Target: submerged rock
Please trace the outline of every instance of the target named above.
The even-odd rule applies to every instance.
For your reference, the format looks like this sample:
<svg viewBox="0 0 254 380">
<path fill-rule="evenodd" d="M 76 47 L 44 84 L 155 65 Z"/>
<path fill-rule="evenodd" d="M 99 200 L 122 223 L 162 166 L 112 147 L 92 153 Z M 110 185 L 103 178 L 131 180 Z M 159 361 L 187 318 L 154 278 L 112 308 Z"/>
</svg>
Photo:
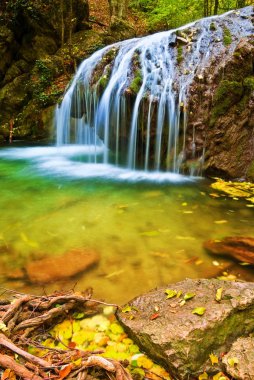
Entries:
<svg viewBox="0 0 254 380">
<path fill-rule="evenodd" d="M 240 237 L 227 237 L 221 240 L 209 240 L 204 243 L 204 248 L 210 253 L 218 255 L 224 255 L 232 257 L 242 262 L 254 264 L 254 238 L 250 237 Z"/>
<path fill-rule="evenodd" d="M 245 282 L 230 282 L 213 279 L 209 280 L 205 279 L 197 280 L 185 279 L 187 280 L 156 289 L 133 300 L 117 314 L 119 320 L 123 325 L 128 333 L 151 357 L 164 364 L 171 374 L 177 379 L 192 379 L 205 370 L 212 373 L 215 369 L 208 370 L 212 366 L 208 356 L 212 353 L 218 356 L 228 350 L 234 340 L 253 331 L 254 327 L 254 284 Z M 220 361 L 216 369 L 223 368 Z"/>
<path fill-rule="evenodd" d="M 72 250 L 59 257 L 47 257 L 43 259 L 29 263 L 25 268 L 29 281 L 35 283 L 44 283 L 51 282 L 64 279 L 69 278 L 73 276 L 86 270 L 99 261 L 99 257 L 98 253 L 92 250 L 84 249 L 72 249 Z"/>
<path fill-rule="evenodd" d="M 244 338 L 240 338 L 235 341 L 232 346 L 229 352 L 224 356 L 222 360 L 226 367 L 226 372 L 235 379 L 240 380 L 252 380 L 254 377 L 254 337 L 246 337 Z"/>
</svg>

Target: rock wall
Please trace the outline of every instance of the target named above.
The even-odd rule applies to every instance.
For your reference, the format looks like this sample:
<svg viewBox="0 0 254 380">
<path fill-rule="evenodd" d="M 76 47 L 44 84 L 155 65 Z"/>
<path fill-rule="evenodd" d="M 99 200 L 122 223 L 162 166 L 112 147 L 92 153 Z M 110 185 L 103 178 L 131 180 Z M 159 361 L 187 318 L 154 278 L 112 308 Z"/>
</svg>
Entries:
<svg viewBox="0 0 254 380">
<path fill-rule="evenodd" d="M 196 156 L 200 156 L 205 147 L 205 162 L 204 167 L 206 175 L 219 176 L 226 178 L 245 179 L 254 180 L 254 37 L 242 39 L 232 53 L 228 56 L 221 57 L 216 60 L 211 60 L 211 64 L 204 74 L 202 78 L 197 78 L 192 87 L 189 107 L 190 111 L 189 123 L 187 132 L 188 136 L 187 154 L 191 160 L 193 149 L 193 142 L 195 145 L 195 152 Z"/>
<path fill-rule="evenodd" d="M 49 136 L 49 124 L 45 125 L 44 120 L 49 119 L 48 114 L 53 115 L 53 107 L 63 93 L 77 64 L 97 47 L 102 45 L 101 38 L 91 31 L 88 26 L 89 10 L 87 0 L 50 0 L 46 2 L 42 0 L 33 1 L 29 0 L 7 0 L 0 5 L 0 53 L 1 57 L 0 68 L 0 142 L 8 141 L 10 137 L 10 129 L 12 129 L 13 139 L 40 139 Z M 82 40 L 82 48 L 78 47 Z M 43 114 L 46 109 L 46 116 Z"/>
</svg>

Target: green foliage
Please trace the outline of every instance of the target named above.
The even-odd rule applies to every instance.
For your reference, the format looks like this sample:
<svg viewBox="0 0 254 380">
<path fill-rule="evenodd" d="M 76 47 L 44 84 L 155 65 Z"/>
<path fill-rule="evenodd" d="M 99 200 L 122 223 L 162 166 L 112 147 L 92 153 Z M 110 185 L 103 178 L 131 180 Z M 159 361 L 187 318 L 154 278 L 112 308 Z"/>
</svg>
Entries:
<svg viewBox="0 0 254 380">
<path fill-rule="evenodd" d="M 225 46 L 229 46 L 232 42 L 232 37 L 230 31 L 227 27 L 224 27 L 223 30 L 223 42 Z"/>
<path fill-rule="evenodd" d="M 177 51 L 177 63 L 180 64 L 183 60 L 183 48 L 182 46 L 178 46 Z"/>
<path fill-rule="evenodd" d="M 206 11 L 204 5 L 205 5 L 204 1 L 192 0 L 157 0 L 156 2 L 152 0 L 131 0 L 130 5 L 131 9 L 135 12 L 144 20 L 145 20 L 148 26 L 149 32 L 172 29 L 188 23 L 197 19 L 214 14 L 215 6 L 215 0 L 209 0 L 207 4 L 208 5 Z M 219 0 L 218 15 L 232 9 L 236 9 L 240 6 L 238 1 L 234 0 Z M 246 0 L 243 6 L 252 5 L 252 0 Z M 214 22 L 210 26 L 212 31 L 214 26 Z"/>
<path fill-rule="evenodd" d="M 251 92 L 252 91 L 254 91 L 254 76 L 250 76 L 252 77 L 246 77 L 243 82 L 243 84 L 244 88 Z"/>
<path fill-rule="evenodd" d="M 138 93 L 140 88 L 142 84 L 142 75 L 141 70 L 138 70 L 136 73 L 134 78 L 129 87 L 132 92 L 132 93 L 136 94 Z"/>
</svg>

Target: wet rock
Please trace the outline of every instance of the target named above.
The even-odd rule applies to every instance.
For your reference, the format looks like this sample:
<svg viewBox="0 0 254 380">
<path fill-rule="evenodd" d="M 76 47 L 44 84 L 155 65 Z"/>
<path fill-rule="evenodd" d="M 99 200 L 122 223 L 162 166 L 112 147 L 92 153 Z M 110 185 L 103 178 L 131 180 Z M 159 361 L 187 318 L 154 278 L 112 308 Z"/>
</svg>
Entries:
<svg viewBox="0 0 254 380">
<path fill-rule="evenodd" d="M 227 237 L 220 241 L 216 240 L 209 240 L 204 243 L 204 248 L 210 253 L 218 255 L 224 255 L 229 256 L 239 261 L 254 264 L 254 238 L 250 237 L 240 237 Z"/>
<path fill-rule="evenodd" d="M 98 253 L 92 250 L 84 249 L 74 249 L 59 257 L 47 257 L 43 259 L 29 263 L 25 268 L 29 281 L 36 283 L 44 283 L 51 282 L 64 279 L 69 278 L 88 269 L 99 261 L 99 257 Z"/>
<path fill-rule="evenodd" d="M 171 374 L 177 379 L 192 379 L 207 368 L 209 356 L 212 352 L 218 355 L 228 350 L 235 339 L 254 330 L 254 283 L 220 281 L 215 279 L 208 280 L 204 279 L 198 280 L 187 280 L 174 284 L 170 284 L 162 288 L 156 289 L 146 294 L 136 298 L 129 303 L 130 312 L 118 312 L 118 318 L 132 338 L 148 353 L 156 360 L 164 364 Z M 174 290 L 181 296 L 167 299 L 166 289 Z M 205 308 L 204 315 L 193 314 L 194 308 Z M 183 298 L 188 292 L 196 295 L 183 304 Z M 222 288 L 222 296 L 219 302 L 215 300 L 217 290 Z"/>
<path fill-rule="evenodd" d="M 254 379 L 254 337 L 243 337 L 245 338 L 240 338 L 235 341 L 230 349 L 230 351 L 224 356 L 222 360 L 226 367 L 227 374 L 238 380 L 250 380 Z"/>
<path fill-rule="evenodd" d="M 19 268 L 11 270 L 9 269 L 6 275 L 6 278 L 10 280 L 24 280 L 26 277 L 25 271 L 22 269 Z"/>
</svg>

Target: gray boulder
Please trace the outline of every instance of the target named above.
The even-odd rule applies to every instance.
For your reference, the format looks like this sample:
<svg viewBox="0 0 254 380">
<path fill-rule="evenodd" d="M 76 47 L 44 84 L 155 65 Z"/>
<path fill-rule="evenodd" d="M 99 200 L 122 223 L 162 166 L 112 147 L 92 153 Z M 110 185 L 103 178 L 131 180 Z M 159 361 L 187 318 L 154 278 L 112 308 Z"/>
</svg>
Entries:
<svg viewBox="0 0 254 380">
<path fill-rule="evenodd" d="M 176 379 L 192 379 L 204 371 L 212 373 L 225 368 L 220 359 L 238 337 L 248 335 L 254 328 L 254 283 L 240 282 L 228 282 L 215 279 L 207 279 L 195 280 L 188 279 L 175 284 L 171 284 L 162 288 L 156 289 L 131 301 L 128 306 L 119 311 L 117 315 L 119 320 L 131 337 L 152 357 L 163 364 Z M 208 356 L 213 353 L 219 358 L 219 363 L 213 366 Z M 167 297 L 176 294 L 171 298 Z"/>
<path fill-rule="evenodd" d="M 254 379 L 254 337 L 246 337 L 244 338 L 240 338 L 236 340 L 233 344 L 229 352 L 223 358 L 223 362 L 226 367 L 226 372 L 235 379 L 244 380 L 250 380 Z"/>
</svg>

